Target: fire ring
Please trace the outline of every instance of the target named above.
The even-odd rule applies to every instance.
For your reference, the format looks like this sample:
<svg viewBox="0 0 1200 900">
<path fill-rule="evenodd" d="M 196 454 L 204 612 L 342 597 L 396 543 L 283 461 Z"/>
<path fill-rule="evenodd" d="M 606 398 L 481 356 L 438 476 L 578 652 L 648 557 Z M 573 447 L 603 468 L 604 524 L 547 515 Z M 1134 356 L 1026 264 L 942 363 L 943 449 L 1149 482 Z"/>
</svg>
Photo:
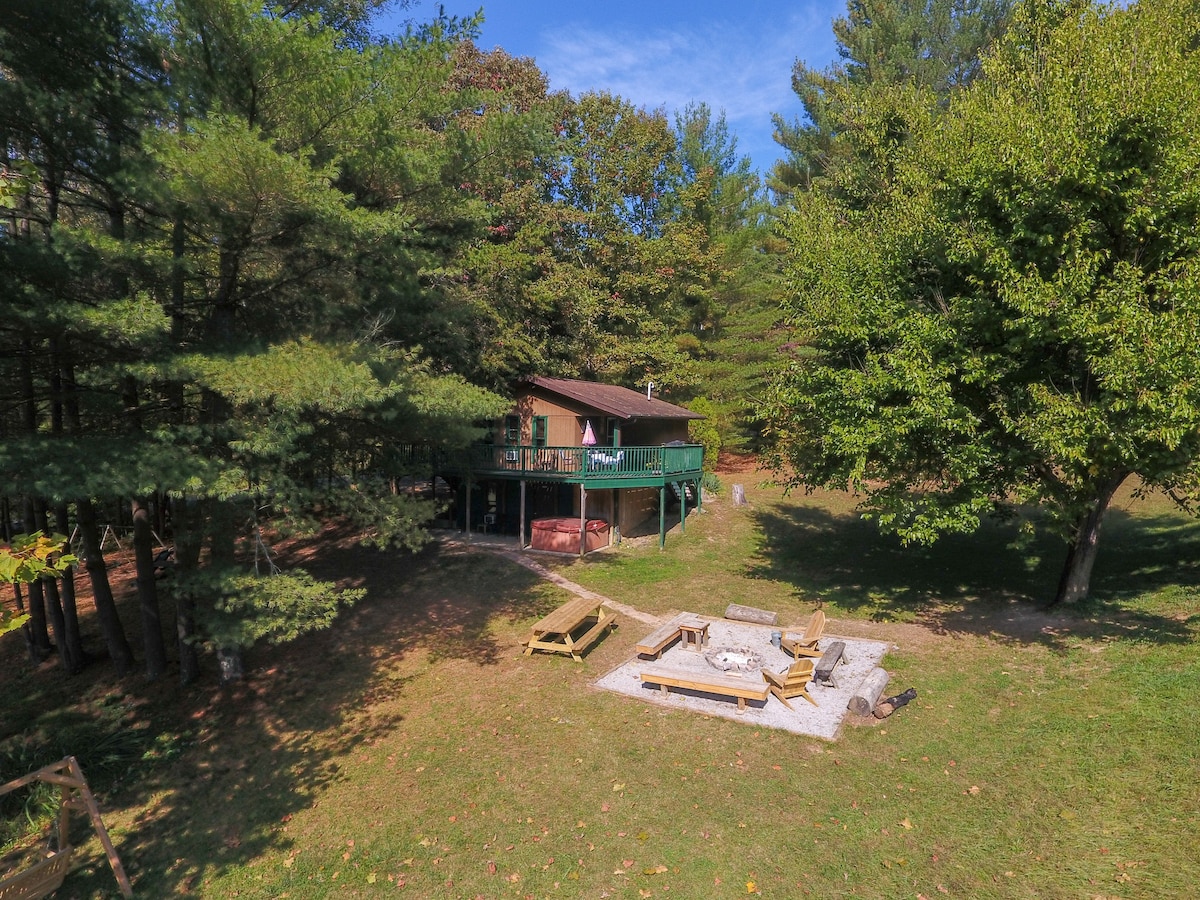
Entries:
<svg viewBox="0 0 1200 900">
<path fill-rule="evenodd" d="M 749 648 L 739 647 L 719 647 L 706 650 L 703 655 L 708 664 L 718 670 L 728 672 L 748 672 L 761 670 L 764 664 L 762 656 Z"/>
</svg>

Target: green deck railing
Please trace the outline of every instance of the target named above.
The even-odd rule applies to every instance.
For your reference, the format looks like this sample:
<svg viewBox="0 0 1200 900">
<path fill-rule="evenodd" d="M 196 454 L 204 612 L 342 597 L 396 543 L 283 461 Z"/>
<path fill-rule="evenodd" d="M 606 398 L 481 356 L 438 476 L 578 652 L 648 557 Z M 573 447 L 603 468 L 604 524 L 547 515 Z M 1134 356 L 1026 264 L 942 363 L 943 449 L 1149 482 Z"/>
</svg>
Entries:
<svg viewBox="0 0 1200 900">
<path fill-rule="evenodd" d="M 699 445 L 678 446 L 580 447 L 480 446 L 470 448 L 471 469 L 480 473 L 543 475 L 563 474 L 587 476 L 587 480 L 622 479 L 650 476 L 664 476 L 695 473 L 702 469 L 703 447 Z"/>
<path fill-rule="evenodd" d="M 702 471 L 703 447 L 698 444 L 610 447 L 538 447 L 527 445 L 489 445 L 476 445 L 450 453 L 427 447 L 396 448 L 399 459 L 410 465 L 424 464 L 467 472 L 477 476 L 594 482 L 640 480 L 669 482 L 678 477 L 695 477 Z"/>
</svg>

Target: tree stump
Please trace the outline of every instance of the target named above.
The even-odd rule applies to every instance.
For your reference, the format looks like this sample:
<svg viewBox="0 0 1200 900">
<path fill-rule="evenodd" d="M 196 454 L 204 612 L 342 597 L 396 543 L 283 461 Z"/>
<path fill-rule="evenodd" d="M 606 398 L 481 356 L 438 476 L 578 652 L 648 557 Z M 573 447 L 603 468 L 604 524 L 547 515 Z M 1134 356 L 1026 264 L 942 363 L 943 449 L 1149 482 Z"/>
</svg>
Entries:
<svg viewBox="0 0 1200 900">
<path fill-rule="evenodd" d="M 744 485 L 740 484 L 732 484 L 732 498 L 734 506 L 743 506 L 748 505 L 745 494 Z"/>
<path fill-rule="evenodd" d="M 875 667 L 862 681 L 849 701 L 848 708 L 855 714 L 861 716 L 871 715 L 888 682 L 890 676 L 883 668 Z"/>
<path fill-rule="evenodd" d="M 727 608 L 724 615 L 725 618 L 767 625 L 778 625 L 778 613 L 737 604 L 730 604 Z"/>
</svg>

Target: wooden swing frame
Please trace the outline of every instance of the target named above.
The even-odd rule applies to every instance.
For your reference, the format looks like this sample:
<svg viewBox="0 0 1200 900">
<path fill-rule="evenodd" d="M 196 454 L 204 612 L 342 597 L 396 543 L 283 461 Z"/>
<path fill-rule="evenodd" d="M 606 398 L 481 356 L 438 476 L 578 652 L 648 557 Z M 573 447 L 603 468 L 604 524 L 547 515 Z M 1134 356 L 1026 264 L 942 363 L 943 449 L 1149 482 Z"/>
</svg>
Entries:
<svg viewBox="0 0 1200 900">
<path fill-rule="evenodd" d="M 61 802 L 57 822 L 57 850 L 32 866 L 0 881 L 0 900 L 39 900 L 58 890 L 68 872 L 75 848 L 70 843 L 70 814 L 77 811 L 86 812 L 106 854 L 123 896 L 132 899 L 132 887 L 101 818 L 97 802 L 75 757 L 69 756 L 56 763 L 44 767 L 0 786 L 0 796 L 36 782 L 58 785 L 61 790 Z"/>
</svg>

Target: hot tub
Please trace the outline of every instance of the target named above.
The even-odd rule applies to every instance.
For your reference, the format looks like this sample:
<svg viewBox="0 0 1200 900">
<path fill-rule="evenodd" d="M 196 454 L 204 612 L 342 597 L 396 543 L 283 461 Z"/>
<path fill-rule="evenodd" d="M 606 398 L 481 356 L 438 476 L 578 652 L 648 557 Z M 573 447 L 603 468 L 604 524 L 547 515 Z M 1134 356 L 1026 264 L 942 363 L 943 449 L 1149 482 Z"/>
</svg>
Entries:
<svg viewBox="0 0 1200 900">
<path fill-rule="evenodd" d="M 580 550 L 580 519 L 576 517 L 549 517 L 532 520 L 532 530 L 531 547 L 537 550 L 545 550 L 578 554 Z M 609 542 L 609 523 L 604 519 L 587 519 L 586 524 L 586 538 L 585 551 L 589 552 L 607 546 Z"/>
</svg>

